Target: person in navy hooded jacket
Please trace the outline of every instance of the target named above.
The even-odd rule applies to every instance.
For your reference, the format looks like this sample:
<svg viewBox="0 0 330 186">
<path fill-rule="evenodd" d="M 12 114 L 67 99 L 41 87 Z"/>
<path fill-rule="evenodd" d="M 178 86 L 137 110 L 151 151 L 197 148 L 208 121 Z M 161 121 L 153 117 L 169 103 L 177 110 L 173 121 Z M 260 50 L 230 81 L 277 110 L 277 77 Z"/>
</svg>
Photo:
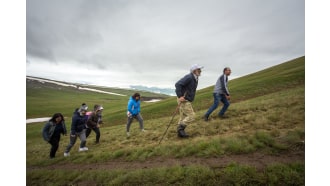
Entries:
<svg viewBox="0 0 330 186">
<path fill-rule="evenodd" d="M 128 102 L 127 113 L 127 121 L 126 130 L 128 138 L 130 135 L 130 132 L 129 134 L 131 124 L 134 118 L 138 120 L 139 122 L 140 128 L 143 133 L 145 131 L 144 128 L 142 115 L 140 113 L 141 109 L 140 108 L 140 94 L 138 93 L 134 93 L 130 98 Z"/>
<path fill-rule="evenodd" d="M 86 127 L 85 127 L 87 120 L 85 116 L 87 111 L 88 107 L 87 105 L 82 105 L 77 112 L 74 113 L 72 119 L 70 137 L 70 142 L 67 147 L 64 153 L 65 158 L 71 154 L 69 152 L 76 142 L 77 138 L 79 137 L 81 142 L 80 145 L 79 152 L 86 151 L 89 149 L 86 146 Z"/>
</svg>

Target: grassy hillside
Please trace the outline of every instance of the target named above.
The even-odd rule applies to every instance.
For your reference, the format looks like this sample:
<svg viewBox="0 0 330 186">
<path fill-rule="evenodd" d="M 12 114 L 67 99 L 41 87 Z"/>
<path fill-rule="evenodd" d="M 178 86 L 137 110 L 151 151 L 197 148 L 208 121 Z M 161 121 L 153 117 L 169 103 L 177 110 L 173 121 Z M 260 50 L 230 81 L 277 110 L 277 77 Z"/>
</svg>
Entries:
<svg viewBox="0 0 330 186">
<path fill-rule="evenodd" d="M 177 115 L 160 145 L 159 142 L 170 121 L 172 113 L 176 106 L 176 97 L 170 97 L 160 102 L 154 103 L 143 103 L 142 110 L 147 132 L 143 133 L 138 130 L 138 122 L 134 121 L 131 128 L 131 138 L 126 138 L 124 113 L 127 99 L 87 92 L 76 96 L 70 95 L 70 91 L 59 91 L 56 99 L 64 99 L 75 103 L 71 105 L 66 105 L 65 101 L 53 100 L 53 104 L 63 102 L 55 108 L 65 110 L 69 116 L 73 107 L 80 104 L 82 99 L 89 103 L 92 96 L 94 101 L 100 101 L 110 97 L 112 104 L 103 103 L 108 110 L 104 114 L 109 115 L 101 129 L 101 143 L 97 145 L 93 143 L 95 136 L 94 132 L 87 140 L 87 145 L 90 150 L 86 152 L 78 152 L 79 139 L 71 151 L 71 157 L 63 158 L 63 152 L 69 141 L 69 136 L 63 136 L 55 159 L 49 160 L 48 156 L 50 145 L 42 141 L 40 132 L 44 123 L 39 123 L 27 125 L 26 144 L 27 185 L 305 185 L 305 153 L 304 149 L 305 125 L 305 58 L 301 57 L 267 69 L 230 81 L 229 86 L 232 97 L 232 103 L 228 110 L 228 119 L 217 119 L 215 111 L 209 122 L 204 122 L 201 118 L 213 101 L 212 94 L 213 86 L 198 91 L 193 105 L 196 112 L 196 122 L 185 129 L 193 137 L 183 140 L 176 137 L 176 124 Z M 31 109 L 46 103 L 35 103 L 32 98 L 34 94 L 30 92 L 27 96 L 27 108 L 30 116 L 37 116 L 39 111 Z M 49 113 L 55 112 L 51 107 L 47 106 Z M 70 128 L 70 118 L 66 123 Z M 53 96 L 52 91 L 48 91 L 49 95 Z"/>
<path fill-rule="evenodd" d="M 104 108 L 104 120 L 110 123 L 121 123 L 125 121 L 127 102 L 130 96 L 134 94 L 135 90 L 100 87 L 95 86 L 79 85 L 79 87 L 95 89 L 119 94 L 126 95 L 122 96 L 100 93 L 69 87 L 54 84 L 45 82 L 41 83 L 40 81 L 27 79 L 26 84 L 26 118 L 50 117 L 54 112 L 61 112 L 69 121 L 75 108 L 79 107 L 83 102 L 87 103 L 90 109 L 92 109 L 94 104 L 102 104 Z M 138 91 L 142 96 L 141 100 L 146 101 L 152 99 L 165 99 L 170 96 L 142 91 Z M 143 102 L 142 105 L 153 104 Z"/>
</svg>

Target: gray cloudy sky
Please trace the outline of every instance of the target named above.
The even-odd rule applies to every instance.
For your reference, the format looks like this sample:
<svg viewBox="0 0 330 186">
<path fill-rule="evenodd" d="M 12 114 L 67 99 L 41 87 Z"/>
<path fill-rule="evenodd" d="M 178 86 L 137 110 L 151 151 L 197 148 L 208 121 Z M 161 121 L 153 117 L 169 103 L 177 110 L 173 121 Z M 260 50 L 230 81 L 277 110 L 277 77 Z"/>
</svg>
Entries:
<svg viewBox="0 0 330 186">
<path fill-rule="evenodd" d="M 214 85 L 223 68 L 227 66 L 232 68 L 232 78 L 243 76 L 286 61 L 305 55 L 305 2 L 301 0 L 93 0 L 50 1 L 40 0 L 27 0 L 26 5 L 26 75 L 42 77 L 70 82 L 82 82 L 113 87 L 126 87 L 133 85 L 155 86 L 165 88 L 174 88 L 175 82 L 189 72 L 190 65 L 197 63 L 204 66 L 198 89 Z"/>
</svg>

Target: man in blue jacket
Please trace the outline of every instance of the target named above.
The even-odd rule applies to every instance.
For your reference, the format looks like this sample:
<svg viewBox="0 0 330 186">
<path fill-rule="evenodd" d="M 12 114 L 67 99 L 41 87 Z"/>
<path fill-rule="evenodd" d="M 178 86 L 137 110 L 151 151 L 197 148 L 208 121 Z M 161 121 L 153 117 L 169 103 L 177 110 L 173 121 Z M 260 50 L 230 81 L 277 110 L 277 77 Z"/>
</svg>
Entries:
<svg viewBox="0 0 330 186">
<path fill-rule="evenodd" d="M 195 119 L 195 113 L 192 107 L 192 103 L 194 99 L 198 83 L 198 78 L 201 74 L 201 69 L 204 67 L 197 64 L 193 64 L 190 69 L 190 73 L 186 75 L 178 81 L 175 85 L 176 89 L 177 101 L 179 105 L 180 118 L 178 124 L 177 133 L 178 131 L 178 137 L 185 138 L 190 136 L 184 132 L 185 129 L 188 124 L 192 123 Z"/>
</svg>

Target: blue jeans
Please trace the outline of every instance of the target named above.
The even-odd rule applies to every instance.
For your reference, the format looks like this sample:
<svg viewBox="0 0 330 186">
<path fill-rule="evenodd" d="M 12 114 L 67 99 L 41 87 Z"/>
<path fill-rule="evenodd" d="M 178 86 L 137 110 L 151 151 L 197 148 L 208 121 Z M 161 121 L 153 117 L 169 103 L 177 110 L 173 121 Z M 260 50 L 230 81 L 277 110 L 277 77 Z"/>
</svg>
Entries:
<svg viewBox="0 0 330 186">
<path fill-rule="evenodd" d="M 226 111 L 228 108 L 230 104 L 230 102 L 229 102 L 224 94 L 214 93 L 213 92 L 214 102 L 212 106 L 211 106 L 205 114 L 206 117 L 210 117 L 209 116 L 218 106 L 220 102 L 220 101 L 224 104 L 221 110 L 219 111 L 218 116 L 223 116 Z"/>
</svg>

